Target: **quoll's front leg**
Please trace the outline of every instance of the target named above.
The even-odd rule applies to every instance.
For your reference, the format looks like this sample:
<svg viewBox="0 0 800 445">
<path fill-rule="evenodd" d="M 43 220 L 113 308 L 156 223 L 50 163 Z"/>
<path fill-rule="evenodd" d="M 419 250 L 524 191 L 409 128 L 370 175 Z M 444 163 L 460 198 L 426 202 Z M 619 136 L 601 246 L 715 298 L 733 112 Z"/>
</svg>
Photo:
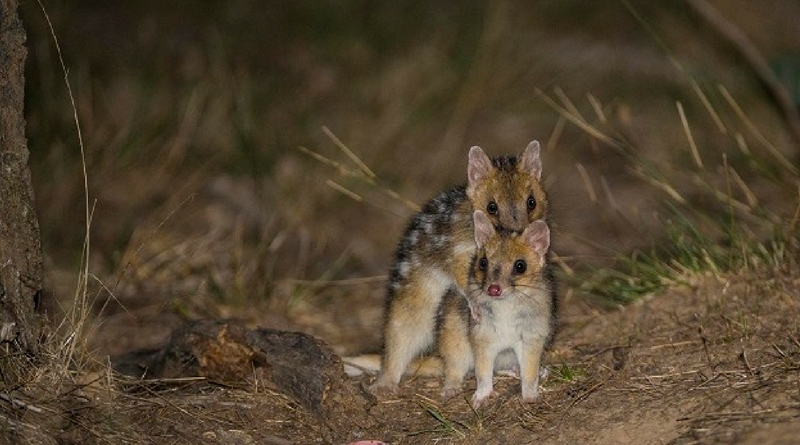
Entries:
<svg viewBox="0 0 800 445">
<path fill-rule="evenodd" d="M 479 342 L 475 347 L 474 353 L 475 357 L 476 390 L 472 397 L 472 402 L 473 408 L 477 409 L 484 405 L 488 399 L 493 393 L 493 377 L 494 361 L 496 353 L 488 348 L 481 346 Z"/>
<path fill-rule="evenodd" d="M 481 407 L 485 404 L 488 399 L 493 393 L 493 384 L 492 377 L 491 373 L 486 377 L 477 377 L 477 385 L 476 390 L 472 397 L 472 404 L 473 408 L 477 409 Z"/>
<path fill-rule="evenodd" d="M 544 347 L 544 341 L 542 340 L 530 344 L 522 345 L 517 354 L 520 364 L 521 393 L 523 401 L 530 403 L 536 401 L 539 396 L 539 382 L 541 358 Z"/>
<path fill-rule="evenodd" d="M 470 310 L 470 314 L 474 323 L 479 324 L 481 320 L 481 310 L 479 305 L 478 304 L 468 300 L 468 305 Z"/>
<path fill-rule="evenodd" d="M 444 385 L 441 396 L 448 398 L 454 396 L 460 392 L 462 383 L 465 376 L 471 368 L 473 363 L 473 356 L 469 339 L 469 327 L 465 307 L 466 303 L 463 296 L 454 289 L 450 289 L 445 297 L 444 312 L 439 334 L 439 352 L 444 362 Z"/>
</svg>

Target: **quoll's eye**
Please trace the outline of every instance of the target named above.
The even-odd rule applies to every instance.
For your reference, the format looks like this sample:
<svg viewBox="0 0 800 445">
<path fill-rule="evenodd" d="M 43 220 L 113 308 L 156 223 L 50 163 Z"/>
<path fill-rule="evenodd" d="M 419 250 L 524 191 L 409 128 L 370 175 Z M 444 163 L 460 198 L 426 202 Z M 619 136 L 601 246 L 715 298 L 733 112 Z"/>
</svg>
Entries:
<svg viewBox="0 0 800 445">
<path fill-rule="evenodd" d="M 515 261 L 514 266 L 513 264 L 514 270 L 517 274 L 521 274 L 525 272 L 527 268 L 527 264 L 524 260 L 518 259 L 520 260 Z"/>
<path fill-rule="evenodd" d="M 479 261 L 479 270 L 484 271 L 487 269 L 488 265 L 488 260 L 484 257 L 482 257 Z"/>
<path fill-rule="evenodd" d="M 492 215 L 496 215 L 498 212 L 498 206 L 496 202 L 492 201 L 488 203 L 487 208 L 488 213 Z"/>
<path fill-rule="evenodd" d="M 536 208 L 537 203 L 535 198 L 531 196 L 529 196 L 527 200 L 527 206 L 528 210 L 532 210 Z"/>
</svg>

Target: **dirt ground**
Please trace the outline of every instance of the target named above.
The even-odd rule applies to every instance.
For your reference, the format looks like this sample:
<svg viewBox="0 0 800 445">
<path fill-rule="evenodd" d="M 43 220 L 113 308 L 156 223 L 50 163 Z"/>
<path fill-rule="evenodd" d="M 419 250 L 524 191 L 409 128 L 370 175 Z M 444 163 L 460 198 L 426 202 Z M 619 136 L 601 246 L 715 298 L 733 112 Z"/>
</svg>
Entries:
<svg viewBox="0 0 800 445">
<path fill-rule="evenodd" d="M 78 389 L 70 406 L 62 405 L 61 431 L 54 435 L 59 443 L 282 444 L 317 443 L 343 444 L 369 439 L 394 444 L 456 443 L 460 444 L 553 443 L 617 444 L 794 444 L 800 434 L 800 301 L 800 279 L 785 269 L 693 278 L 690 285 L 677 287 L 621 309 L 604 309 L 573 296 L 564 301 L 559 334 L 545 361 L 551 370 L 538 403 L 522 404 L 516 378 L 509 376 L 496 376 L 496 393 L 486 407 L 475 413 L 467 402 L 475 383 L 468 377 L 463 393 L 446 400 L 440 399 L 441 380 L 434 378 L 410 378 L 403 381 L 399 394 L 373 399 L 360 390 L 370 382 L 370 376 L 344 381 L 355 389 L 349 397 L 330 389 L 342 417 L 327 417 L 304 407 L 282 392 L 247 381 L 221 383 L 199 378 L 139 381 L 124 378 L 112 384 L 114 391 L 96 381 Z M 43 414 L 19 413 L 19 421 L 35 424 Z M 157 325 L 160 318 L 142 316 Z"/>
</svg>

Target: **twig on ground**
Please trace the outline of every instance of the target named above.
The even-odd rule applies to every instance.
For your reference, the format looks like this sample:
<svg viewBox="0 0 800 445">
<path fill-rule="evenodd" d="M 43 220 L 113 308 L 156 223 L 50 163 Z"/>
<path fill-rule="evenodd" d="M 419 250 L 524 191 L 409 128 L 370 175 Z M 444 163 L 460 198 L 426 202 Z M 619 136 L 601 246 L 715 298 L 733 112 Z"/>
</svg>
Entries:
<svg viewBox="0 0 800 445">
<path fill-rule="evenodd" d="M 4 400 L 13 406 L 17 408 L 27 409 L 28 410 L 37 413 L 42 413 L 43 411 L 42 409 L 34 405 L 27 403 L 15 398 L 13 398 L 5 394 L 0 394 L 0 400 Z"/>
</svg>

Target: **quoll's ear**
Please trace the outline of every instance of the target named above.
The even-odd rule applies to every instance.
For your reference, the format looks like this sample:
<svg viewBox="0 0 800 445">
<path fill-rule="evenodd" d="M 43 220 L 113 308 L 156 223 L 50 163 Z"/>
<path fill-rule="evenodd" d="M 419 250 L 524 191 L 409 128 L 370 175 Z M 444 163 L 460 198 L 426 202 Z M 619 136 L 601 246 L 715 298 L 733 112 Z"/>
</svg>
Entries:
<svg viewBox="0 0 800 445">
<path fill-rule="evenodd" d="M 521 156 L 520 161 L 521 168 L 531 176 L 535 178 L 538 182 L 541 179 L 542 165 L 540 154 L 540 145 L 538 141 L 535 140 L 530 142 Z"/>
<path fill-rule="evenodd" d="M 479 183 L 487 178 L 491 172 L 493 168 L 491 160 L 479 146 L 472 146 L 469 152 L 468 173 L 468 194 L 471 195 L 478 183 Z"/>
<path fill-rule="evenodd" d="M 523 233 L 522 236 L 526 244 L 534 249 L 537 254 L 542 255 L 547 251 L 550 245 L 550 230 L 547 224 L 542 220 L 537 220 L 530 223 Z"/>
<path fill-rule="evenodd" d="M 485 213 L 477 209 L 473 214 L 475 243 L 476 242 L 478 248 L 482 248 L 496 233 L 493 225 Z"/>
</svg>

